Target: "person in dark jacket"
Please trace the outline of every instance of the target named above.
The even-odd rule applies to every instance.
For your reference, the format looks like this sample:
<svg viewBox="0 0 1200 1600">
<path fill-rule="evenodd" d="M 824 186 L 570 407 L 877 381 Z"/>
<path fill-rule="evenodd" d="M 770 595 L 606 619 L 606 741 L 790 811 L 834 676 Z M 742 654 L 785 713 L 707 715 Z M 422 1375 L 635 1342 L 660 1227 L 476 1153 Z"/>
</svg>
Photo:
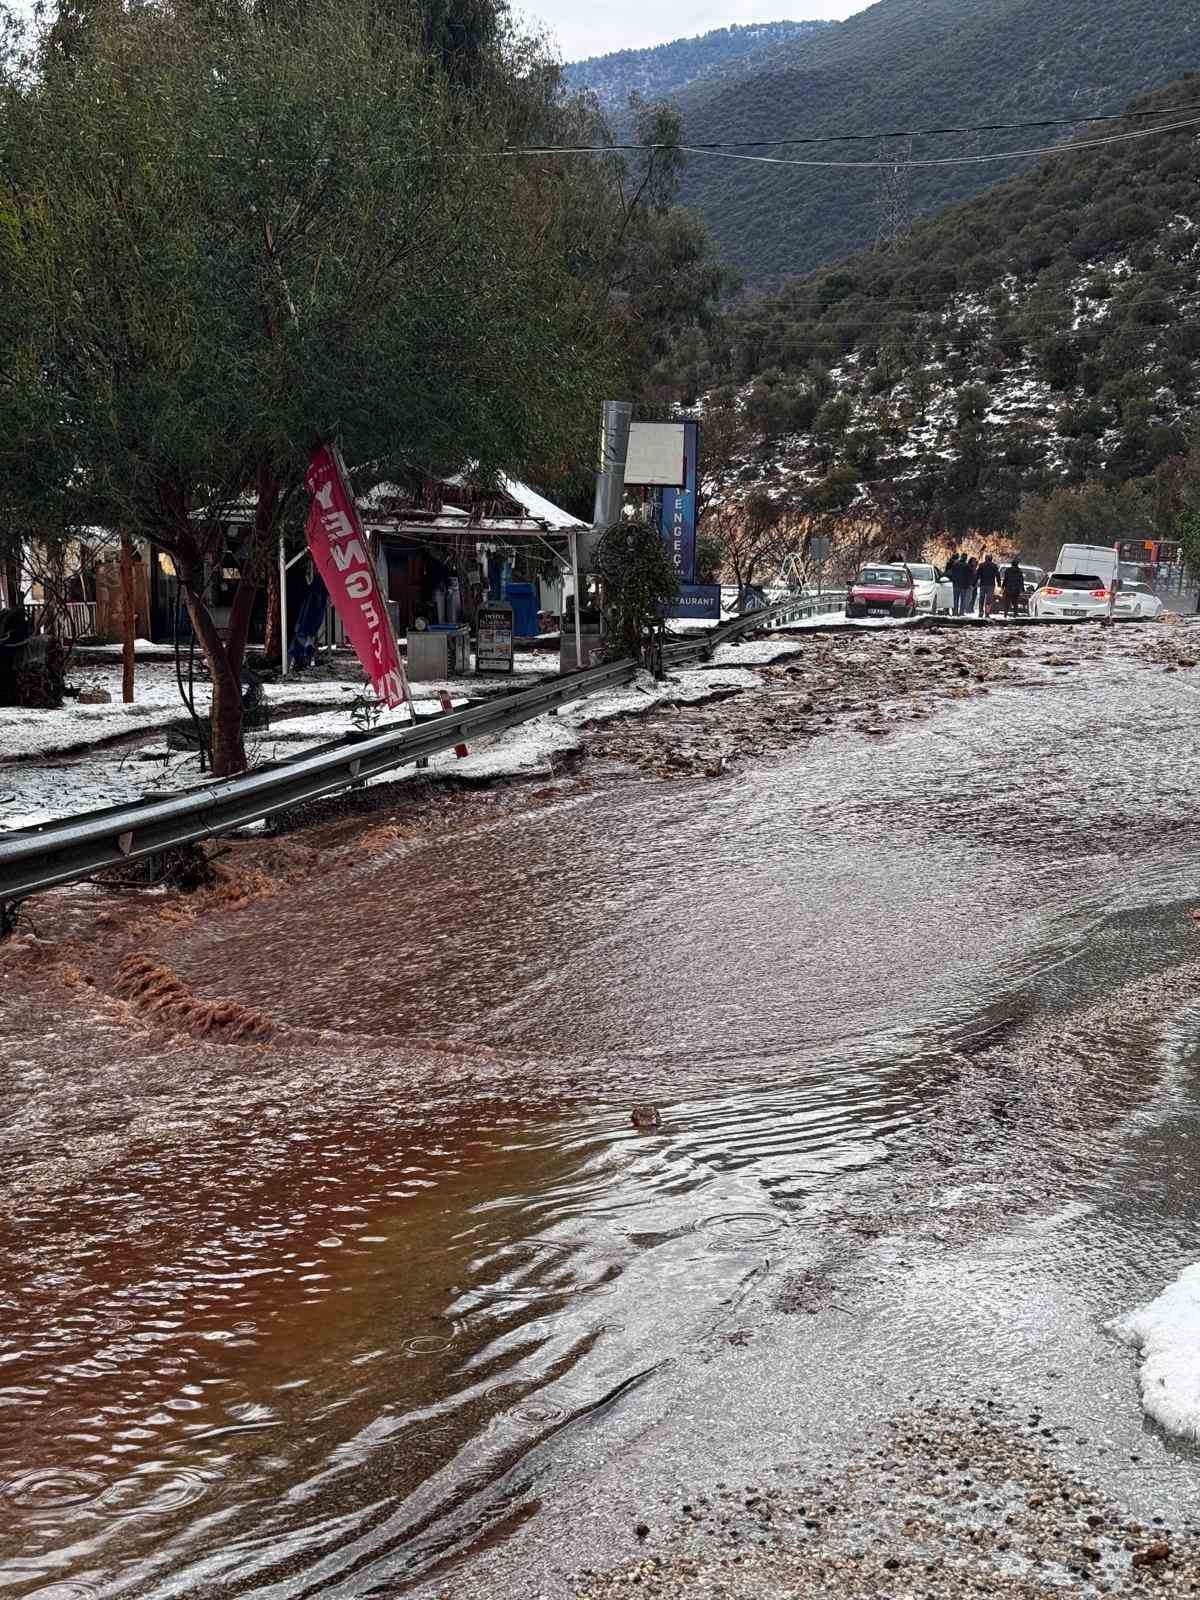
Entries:
<svg viewBox="0 0 1200 1600">
<path fill-rule="evenodd" d="M 1025 590 L 1024 576 L 1021 570 L 1018 555 L 1014 554 L 1011 563 L 1004 568 L 1001 583 L 1003 609 L 1005 616 L 1012 616 L 1018 613 Z"/>
<path fill-rule="evenodd" d="M 953 591 L 953 615 L 957 616 L 962 615 L 965 607 L 966 586 L 965 559 L 960 551 L 954 551 L 947 562 L 944 575 L 950 581 Z"/>
<path fill-rule="evenodd" d="M 989 614 L 993 606 L 996 586 L 1000 579 L 1000 569 L 990 554 L 985 552 L 977 570 L 976 577 L 978 588 L 978 615 L 982 618 Z"/>
<path fill-rule="evenodd" d="M 967 556 L 963 567 L 966 592 L 966 603 L 962 614 L 969 615 L 974 611 L 977 589 L 977 564 L 974 556 Z"/>
</svg>

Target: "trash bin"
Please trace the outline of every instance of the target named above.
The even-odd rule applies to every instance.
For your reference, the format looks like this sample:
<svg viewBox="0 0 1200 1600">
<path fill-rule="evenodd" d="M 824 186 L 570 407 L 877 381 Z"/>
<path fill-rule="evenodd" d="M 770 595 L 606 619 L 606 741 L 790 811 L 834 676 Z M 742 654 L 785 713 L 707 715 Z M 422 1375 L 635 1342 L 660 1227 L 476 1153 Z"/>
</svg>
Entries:
<svg viewBox="0 0 1200 1600">
<path fill-rule="evenodd" d="M 516 638 L 535 638 L 539 632 L 538 619 L 539 608 L 536 587 L 532 582 L 517 581 L 505 584 L 505 598 L 513 609 L 513 631 Z"/>
<path fill-rule="evenodd" d="M 469 670 L 469 629 L 466 625 L 432 624 L 423 629 L 410 629 L 407 636 L 407 671 L 411 681 L 438 681 L 465 676 Z"/>
</svg>

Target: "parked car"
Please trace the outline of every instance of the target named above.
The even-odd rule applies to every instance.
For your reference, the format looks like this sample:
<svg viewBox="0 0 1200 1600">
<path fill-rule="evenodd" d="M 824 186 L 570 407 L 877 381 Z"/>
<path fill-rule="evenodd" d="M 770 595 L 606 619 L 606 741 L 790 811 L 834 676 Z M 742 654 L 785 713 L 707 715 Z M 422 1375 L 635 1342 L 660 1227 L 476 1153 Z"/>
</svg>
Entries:
<svg viewBox="0 0 1200 1600">
<path fill-rule="evenodd" d="M 1020 568 L 1024 579 L 1026 596 L 1030 596 L 1045 582 L 1046 576 L 1045 570 L 1037 566 L 1022 564 Z"/>
<path fill-rule="evenodd" d="M 1097 574 L 1054 571 L 1047 579 L 1044 585 L 1029 598 L 1029 612 L 1031 616 L 1046 619 L 1082 620 L 1090 618 L 1096 620 L 1109 616 L 1111 592 L 1103 577 Z"/>
<path fill-rule="evenodd" d="M 937 567 L 930 563 L 909 562 L 905 564 L 912 577 L 917 611 L 932 614 L 953 612 L 953 586 Z"/>
<path fill-rule="evenodd" d="M 848 588 L 846 606 L 846 617 L 865 617 L 871 615 L 884 615 L 902 618 L 916 616 L 917 606 L 912 574 L 904 565 L 871 564 L 860 569 Z"/>
<path fill-rule="evenodd" d="M 1113 614 L 1116 618 L 1154 620 L 1161 616 L 1165 608 L 1164 603 L 1148 584 L 1140 583 L 1123 583 L 1116 596 Z"/>
</svg>

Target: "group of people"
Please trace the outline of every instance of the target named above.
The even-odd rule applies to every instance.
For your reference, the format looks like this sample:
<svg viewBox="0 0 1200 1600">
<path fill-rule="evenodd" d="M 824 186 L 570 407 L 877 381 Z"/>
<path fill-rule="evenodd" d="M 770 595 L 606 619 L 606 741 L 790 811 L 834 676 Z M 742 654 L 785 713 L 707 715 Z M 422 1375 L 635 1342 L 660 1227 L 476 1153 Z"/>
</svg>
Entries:
<svg viewBox="0 0 1200 1600">
<path fill-rule="evenodd" d="M 1002 569 L 987 550 L 979 560 L 962 552 L 955 551 L 946 565 L 945 574 L 952 584 L 954 598 L 953 615 L 968 616 L 976 613 L 981 617 L 988 616 L 995 604 L 998 586 L 1004 615 L 1015 615 L 1024 596 L 1025 583 L 1018 556 L 1014 553 L 1011 563 Z"/>
</svg>

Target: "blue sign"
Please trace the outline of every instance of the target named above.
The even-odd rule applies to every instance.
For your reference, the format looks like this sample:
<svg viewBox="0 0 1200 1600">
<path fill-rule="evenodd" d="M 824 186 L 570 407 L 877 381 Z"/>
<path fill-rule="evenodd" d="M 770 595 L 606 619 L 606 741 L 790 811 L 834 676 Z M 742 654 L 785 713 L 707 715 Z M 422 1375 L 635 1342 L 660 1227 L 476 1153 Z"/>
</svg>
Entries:
<svg viewBox="0 0 1200 1600">
<path fill-rule="evenodd" d="M 699 422 L 687 420 L 684 425 L 684 454 L 685 484 L 680 488 L 663 488 L 661 500 L 660 527 L 672 567 L 681 586 L 694 584 L 696 564 L 696 509 L 699 441 Z"/>
<path fill-rule="evenodd" d="M 719 584 L 688 584 L 681 584 L 676 598 L 661 609 L 664 618 L 679 619 L 720 620 L 721 611 L 721 589 Z"/>
</svg>

